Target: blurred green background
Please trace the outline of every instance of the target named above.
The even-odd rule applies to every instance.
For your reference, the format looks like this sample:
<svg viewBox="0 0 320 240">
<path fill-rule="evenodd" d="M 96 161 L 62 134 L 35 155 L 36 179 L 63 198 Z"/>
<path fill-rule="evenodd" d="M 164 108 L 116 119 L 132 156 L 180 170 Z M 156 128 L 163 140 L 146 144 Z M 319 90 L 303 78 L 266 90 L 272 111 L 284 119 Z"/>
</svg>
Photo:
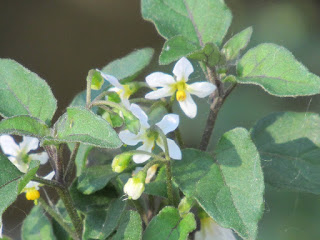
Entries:
<svg viewBox="0 0 320 240">
<path fill-rule="evenodd" d="M 160 51 L 164 41 L 157 33 L 152 24 L 141 19 L 139 0 L 50 0 L 0 0 L 0 58 L 12 58 L 47 80 L 58 100 L 59 107 L 56 117 L 62 114 L 74 95 L 85 88 L 85 79 L 89 69 L 102 67 L 112 60 L 123 56 L 136 49 L 148 46 L 156 49 L 156 55 Z M 235 16 L 229 32 L 229 37 L 249 26 L 253 26 L 254 32 L 249 48 L 263 42 L 273 42 L 284 46 L 293 52 L 297 59 L 305 64 L 313 72 L 320 75 L 320 2 L 315 0 L 225 0 Z M 267 186 L 265 205 L 265 214 L 259 228 L 259 239 L 268 240 L 320 240 L 320 197 L 310 194 L 280 192 Z M 249 128 L 259 119 L 273 111 L 306 111 L 319 112 L 320 96 L 297 98 L 278 98 L 267 95 L 258 86 L 239 86 L 225 103 L 218 119 L 210 149 L 224 132 L 238 126 Z M 20 196 L 18 202 L 4 214 L 4 233 L 19 240 L 19 231 L 24 217 L 33 204 L 26 201 L 24 196 Z M 197 100 L 200 105 L 197 118 L 193 120 L 183 117 L 179 108 L 175 108 L 182 117 L 182 130 L 188 146 L 197 146 L 201 133 L 197 132 L 198 128 L 189 127 L 196 123 L 198 127 L 204 126 L 208 105 L 205 100 Z M 157 68 L 171 73 L 172 66 Z M 153 69 L 149 69 L 140 76 L 141 81 Z M 195 73 L 192 77 L 200 81 L 201 74 Z M 154 70 L 157 62 L 156 56 L 153 64 Z"/>
</svg>

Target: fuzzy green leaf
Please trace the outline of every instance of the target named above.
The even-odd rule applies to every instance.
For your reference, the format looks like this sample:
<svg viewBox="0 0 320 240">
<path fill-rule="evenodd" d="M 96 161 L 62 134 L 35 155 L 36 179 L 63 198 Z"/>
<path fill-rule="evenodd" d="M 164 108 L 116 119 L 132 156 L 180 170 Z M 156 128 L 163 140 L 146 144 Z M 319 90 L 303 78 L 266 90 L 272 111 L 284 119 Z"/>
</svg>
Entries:
<svg viewBox="0 0 320 240">
<path fill-rule="evenodd" d="M 93 166 L 86 169 L 83 172 L 78 179 L 78 190 L 85 194 L 91 194 L 95 192 L 104 188 L 110 181 L 112 179 L 119 175 L 118 174 L 118 173 L 113 172 L 111 166 L 109 165 L 100 165 L 96 166 Z"/>
<path fill-rule="evenodd" d="M 183 36 L 176 36 L 172 38 L 171 38 L 165 42 L 161 53 L 159 57 L 159 63 L 165 65 L 178 60 L 179 59 L 184 56 L 186 56 L 190 53 L 195 51 L 199 49 L 199 46 L 191 42 Z"/>
<path fill-rule="evenodd" d="M 232 228 L 241 236 L 246 239 L 256 239 L 258 222 L 263 214 L 263 204 L 264 182 L 261 168 L 259 155 L 255 146 L 251 141 L 249 133 L 245 129 L 237 128 L 224 134 L 216 147 L 215 158 L 208 153 L 193 149 L 187 149 L 183 150 L 183 160 L 173 162 L 173 171 L 174 179 L 185 195 L 195 198 L 203 209 L 220 225 L 226 228 Z"/>
<path fill-rule="evenodd" d="M 40 161 L 31 161 L 29 168 L 29 171 L 25 174 L 19 171 L 9 160 L 6 156 L 0 154 L 0 165 L 2 169 L 0 172 L 0 200 L 1 198 L 0 205 L 0 218 L 3 213 L 16 199 L 23 189 L 36 173 L 39 167 Z"/>
<path fill-rule="evenodd" d="M 116 234 L 110 239 L 115 240 L 141 240 L 142 238 L 142 224 L 140 216 L 137 212 L 133 211 L 126 211 L 122 216 L 120 220 L 118 230 L 117 228 Z"/>
<path fill-rule="evenodd" d="M 142 48 L 144 49 L 137 50 L 133 52 L 122 58 L 116 60 L 110 63 L 102 69 L 102 72 L 109 74 L 115 77 L 120 80 L 130 81 L 145 68 L 151 62 L 154 51 L 152 48 Z"/>
<path fill-rule="evenodd" d="M 248 51 L 239 62 L 237 68 L 238 77 L 237 79 L 239 83 L 248 84 L 253 84 L 261 86 L 264 90 L 273 95 L 283 97 L 312 95 L 320 93 L 320 78 L 317 76 L 309 72 L 308 69 L 295 59 L 291 52 L 280 46 L 274 44 L 264 43 Z"/>
<path fill-rule="evenodd" d="M 212 43 L 207 43 L 204 47 L 196 51 L 195 51 L 188 55 L 188 58 L 194 59 L 195 60 L 204 62 L 207 65 L 212 67 L 217 65 L 221 65 L 225 63 L 225 59 L 224 55 L 221 54 L 219 49 L 218 46 Z"/>
<path fill-rule="evenodd" d="M 45 124 L 40 120 L 36 118 L 32 117 L 25 115 L 27 116 L 17 116 L 4 119 L 0 122 L 0 135 L 3 134 L 10 134 L 24 136 L 24 135 L 31 136 L 38 138 L 41 138 L 49 135 L 50 131 L 46 124 Z"/>
<path fill-rule="evenodd" d="M 222 49 L 222 51 L 225 55 L 226 56 L 226 60 L 229 61 L 236 59 L 242 50 L 246 48 L 250 41 L 253 29 L 251 28 L 253 27 L 249 27 L 239 33 L 235 35 L 225 43 Z"/>
<path fill-rule="evenodd" d="M 40 206 L 34 206 L 30 213 L 24 221 L 22 227 L 22 233 L 21 235 L 23 240 L 55 240 L 56 238 L 54 235 L 51 223 Z"/>
<path fill-rule="evenodd" d="M 1 101 L 0 110 L 0 114 L 5 117 L 10 117 L 18 115 L 29 115 L 37 118 L 49 124 L 57 108 L 57 103 L 50 88 L 44 80 L 34 73 L 33 73 L 15 61 L 8 59 L 0 59 L 0 97 Z"/>
<path fill-rule="evenodd" d="M 111 127 L 108 122 L 99 116 L 88 110 L 84 108 L 78 107 L 69 107 L 64 115 L 60 117 L 58 121 L 55 125 L 56 135 L 54 139 L 47 138 L 45 143 L 56 142 L 79 142 L 88 145 L 104 148 L 119 148 L 122 144 L 116 132 Z"/>
<path fill-rule="evenodd" d="M 285 113 L 274 113 L 262 119 L 252 128 L 251 133 L 252 139 L 255 143 L 260 153 L 266 182 L 278 188 L 288 190 L 307 192 L 316 194 L 320 194 L 320 115 L 312 113 L 301 113 L 287 112 Z"/>
<path fill-rule="evenodd" d="M 89 212 L 85 219 L 84 230 L 83 239 L 105 239 L 115 230 L 119 223 L 122 214 L 126 206 L 126 202 L 121 199 L 118 199 L 111 202 L 108 209 L 100 209 L 95 211 Z"/>
<path fill-rule="evenodd" d="M 147 227 L 145 231 L 143 236 L 143 240 L 147 240 L 151 239 L 156 240 L 164 240 L 162 239 L 171 240 L 186 240 L 190 232 L 196 229 L 196 222 L 193 214 L 191 213 L 187 214 L 186 216 L 182 218 L 180 217 L 178 209 L 171 207 L 166 207 L 161 210 L 159 214 L 153 218 Z"/>
<path fill-rule="evenodd" d="M 210 42 L 220 45 L 230 25 L 232 18 L 231 12 L 225 4 L 223 0 L 205 0 L 201 1 L 195 0 L 142 0 L 142 14 L 144 19 L 152 21 L 161 35 L 166 39 L 169 39 L 179 35 L 183 36 L 190 41 L 200 46 L 201 45 Z"/>
<path fill-rule="evenodd" d="M 81 175 L 85 168 L 87 163 L 89 153 L 93 148 L 93 146 L 86 145 L 82 144 L 80 144 L 75 160 L 76 170 L 76 175 L 77 177 Z M 75 144 L 73 143 L 69 143 L 68 146 L 71 152 L 74 148 Z"/>
</svg>

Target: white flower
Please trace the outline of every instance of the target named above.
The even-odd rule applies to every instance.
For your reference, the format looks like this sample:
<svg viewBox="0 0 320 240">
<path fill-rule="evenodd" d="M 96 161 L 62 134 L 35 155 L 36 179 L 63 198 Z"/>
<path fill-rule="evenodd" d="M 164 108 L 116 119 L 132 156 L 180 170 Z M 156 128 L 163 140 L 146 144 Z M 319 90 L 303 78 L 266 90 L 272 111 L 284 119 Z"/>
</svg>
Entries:
<svg viewBox="0 0 320 240">
<path fill-rule="evenodd" d="M 109 91 L 116 92 L 119 96 L 123 105 L 128 109 L 129 109 L 130 105 L 129 98 L 132 93 L 132 92 L 128 85 L 122 85 L 117 78 L 111 75 L 106 74 L 98 70 L 103 78 L 107 81 L 111 83 L 110 84 L 114 86 L 114 87 L 109 89 Z"/>
<path fill-rule="evenodd" d="M 182 110 L 183 110 L 188 117 L 193 118 L 197 115 L 197 106 L 193 100 L 191 94 L 197 95 L 200 99 L 208 96 L 217 88 L 214 84 L 207 82 L 197 82 L 189 85 L 187 82 L 190 74 L 194 71 L 193 67 L 186 57 L 182 57 L 175 65 L 173 71 L 175 78 L 173 76 L 160 72 L 156 72 L 151 74 L 146 77 L 146 81 L 150 87 L 159 87 L 161 88 L 147 94 L 144 98 L 151 99 L 158 99 L 174 95 L 176 92 L 176 98 L 178 101 Z"/>
<path fill-rule="evenodd" d="M 39 187 L 43 185 L 37 182 L 31 181 L 23 188 L 25 189 L 21 190 L 26 193 L 26 196 L 27 200 L 36 200 L 40 197 L 39 188 Z M 43 178 L 51 181 L 55 174 L 54 170 L 47 175 Z"/>
<path fill-rule="evenodd" d="M 236 240 L 236 239 L 231 229 L 227 229 L 220 226 L 211 218 L 208 217 L 200 219 L 201 223 L 201 229 L 195 233 L 195 240 Z"/>
<path fill-rule="evenodd" d="M 136 149 L 148 152 L 152 152 L 155 146 L 155 142 L 165 152 L 164 144 L 162 138 L 155 132 L 150 131 L 150 126 L 148 123 L 148 117 L 144 111 L 136 104 L 131 104 L 130 111 L 140 120 L 141 126 L 139 133 L 136 135 L 132 133 L 128 130 L 121 131 L 119 134 L 121 141 L 126 144 L 132 146 L 136 145 L 140 142 L 142 142 L 142 146 L 141 146 Z M 166 134 L 173 131 L 178 127 L 179 121 L 179 116 L 175 114 L 166 114 L 160 122 L 156 124 L 162 131 Z M 181 151 L 178 145 L 171 139 L 167 138 L 168 145 L 169 151 L 169 156 L 174 159 L 180 160 L 182 156 L 181 155 Z M 142 163 L 148 160 L 150 157 L 149 155 L 141 154 L 135 154 L 133 157 L 133 161 L 136 163 Z"/>
<path fill-rule="evenodd" d="M 35 150 L 39 147 L 39 141 L 37 138 L 29 137 L 23 137 L 23 141 L 19 144 L 17 144 L 11 136 L 7 135 L 4 135 L 0 136 L 0 145 L 3 152 L 3 153 L 7 155 L 9 160 L 18 168 L 21 172 L 26 173 L 30 164 L 31 160 L 36 160 L 40 161 L 40 164 L 45 164 L 48 160 L 49 158 L 47 153 L 45 152 L 38 153 L 28 154 L 30 151 Z"/>
</svg>

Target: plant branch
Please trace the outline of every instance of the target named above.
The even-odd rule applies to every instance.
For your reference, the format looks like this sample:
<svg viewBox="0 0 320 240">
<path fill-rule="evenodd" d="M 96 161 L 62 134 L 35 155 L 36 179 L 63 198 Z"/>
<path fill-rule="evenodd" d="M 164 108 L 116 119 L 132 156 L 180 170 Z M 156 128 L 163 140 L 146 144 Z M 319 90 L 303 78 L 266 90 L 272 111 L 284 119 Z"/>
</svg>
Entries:
<svg viewBox="0 0 320 240">
<path fill-rule="evenodd" d="M 72 169 L 73 169 L 76 157 L 79 149 L 80 143 L 76 143 L 70 156 L 70 158 L 64 175 L 64 180 L 67 181 L 68 179 L 69 174 L 71 174 Z"/>
<path fill-rule="evenodd" d="M 44 199 L 40 198 L 39 197 L 39 201 L 41 206 L 54 220 L 58 222 L 67 233 L 74 239 L 78 239 L 78 237 L 76 233 L 74 231 L 64 220 L 61 215 L 60 215 L 46 203 Z"/>
<path fill-rule="evenodd" d="M 67 188 L 63 188 L 61 189 L 57 189 L 57 191 L 60 197 L 64 204 L 69 216 L 70 216 L 73 226 L 75 227 L 77 238 L 78 239 L 80 240 L 82 237 L 82 231 L 83 227 L 82 226 L 82 222 L 75 208 L 69 192 Z"/>
</svg>

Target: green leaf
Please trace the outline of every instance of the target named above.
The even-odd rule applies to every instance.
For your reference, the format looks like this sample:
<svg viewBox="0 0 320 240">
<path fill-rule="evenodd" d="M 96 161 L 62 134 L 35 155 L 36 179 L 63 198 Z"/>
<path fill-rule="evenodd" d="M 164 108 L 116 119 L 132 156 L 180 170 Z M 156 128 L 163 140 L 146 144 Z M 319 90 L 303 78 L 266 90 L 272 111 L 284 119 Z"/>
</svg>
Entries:
<svg viewBox="0 0 320 240">
<path fill-rule="evenodd" d="M 51 141 L 66 142 L 79 142 L 88 145 L 104 148 L 119 148 L 122 144 L 116 132 L 111 127 L 108 122 L 99 116 L 84 108 L 78 107 L 69 107 L 64 115 L 60 117 L 58 121 L 55 125 L 56 135 L 54 139 L 47 138 L 47 143 Z"/>
<path fill-rule="evenodd" d="M 22 239 L 25 240 L 55 240 L 56 238 L 53 233 L 53 230 L 51 224 L 49 220 L 45 215 L 45 214 L 43 210 L 40 206 L 34 206 L 31 211 L 30 213 L 24 221 L 22 227 Z"/>
<path fill-rule="evenodd" d="M 24 135 L 31 136 L 38 138 L 41 138 L 49 135 L 50 131 L 46 124 L 45 124 L 40 120 L 39 119 L 28 116 L 14 116 L 16 117 L 12 117 L 4 119 L 0 122 L 0 134 L 8 134 L 24 136 Z"/>
<path fill-rule="evenodd" d="M 142 224 L 141 219 L 138 213 L 134 211 L 126 211 L 122 216 L 120 220 L 118 230 L 117 228 L 116 234 L 110 239 L 115 240 L 141 240 L 142 238 Z"/>
<path fill-rule="evenodd" d="M 165 65 L 175 61 L 179 59 L 184 56 L 186 56 L 190 53 L 195 51 L 199 49 L 199 46 L 191 42 L 183 36 L 176 36 L 172 38 L 171 38 L 165 42 L 161 53 L 159 57 L 159 63 Z"/>
<path fill-rule="evenodd" d="M 198 61 L 202 61 L 207 65 L 212 67 L 218 65 L 218 64 L 221 65 L 225 63 L 225 57 L 222 55 L 221 54 L 219 49 L 218 46 L 212 43 L 207 43 L 203 48 L 198 50 L 198 51 L 193 52 L 187 56 L 190 58 Z"/>
<path fill-rule="evenodd" d="M 1 198 L 0 205 L 0 218 L 5 210 L 14 202 L 23 189 L 36 173 L 39 167 L 40 161 L 31 161 L 29 168 L 29 171 L 25 174 L 19 171 L 4 155 L 0 154 L 0 165 L 2 169 L 0 172 L 0 200 Z"/>
<path fill-rule="evenodd" d="M 166 39 L 170 39 L 165 45 L 160 62 L 161 63 L 168 63 L 179 58 L 178 56 L 183 53 L 185 56 L 203 46 L 207 43 L 213 43 L 220 45 L 231 23 L 232 15 L 230 11 L 223 0 L 205 0 L 201 1 L 195 0 L 142 0 L 142 15 L 144 19 L 149 20 L 154 23 L 160 35 Z M 192 44 L 198 48 L 193 49 Z"/>
<path fill-rule="evenodd" d="M 114 61 L 110 63 L 102 69 L 102 72 L 109 74 L 115 77 L 120 80 L 128 81 L 132 80 L 151 62 L 154 51 L 152 48 L 142 48 L 144 49 L 137 50 L 131 53 L 124 57 Z"/>
<path fill-rule="evenodd" d="M 253 84 L 261 86 L 266 91 L 272 95 L 283 97 L 312 95 L 320 93 L 320 78 L 317 76 L 309 72 L 308 69 L 295 59 L 291 52 L 280 46 L 268 43 L 264 43 L 248 51 L 239 62 L 237 67 L 238 79 L 237 79 L 239 83 L 248 84 Z"/>
<path fill-rule="evenodd" d="M 92 166 L 84 170 L 83 172 L 78 179 L 78 190 L 85 194 L 91 194 L 95 192 L 104 188 L 110 181 L 112 179 L 119 175 L 118 174 L 118 173 L 113 172 L 111 166 L 109 165 L 99 165 L 95 166 Z"/>
<path fill-rule="evenodd" d="M 316 194 L 320 194 L 320 115 L 312 113 L 301 113 L 288 112 L 284 113 L 274 113 L 260 120 L 251 130 L 251 136 L 257 147 L 261 157 L 266 182 L 275 187 L 288 190 L 307 192 Z"/>
<path fill-rule="evenodd" d="M 145 231 L 143 236 L 143 240 L 150 240 L 148 239 L 157 240 L 164 240 L 162 239 L 171 240 L 186 240 L 190 232 L 196 229 L 196 222 L 193 214 L 191 213 L 188 214 L 183 218 L 180 217 L 178 209 L 171 207 L 166 207 L 161 210 L 159 214 L 153 218 L 147 227 Z"/>
<path fill-rule="evenodd" d="M 86 214 L 91 211 L 96 210 L 102 209 L 107 207 L 113 199 L 117 197 L 117 193 L 116 193 L 114 188 L 108 187 L 105 188 L 90 195 L 86 195 L 80 192 L 77 188 L 77 180 L 76 178 L 70 188 L 70 194 L 74 202 L 75 207 L 80 211 L 85 214 Z"/>
<path fill-rule="evenodd" d="M 249 27 L 239 33 L 235 35 L 225 43 L 222 49 L 222 52 L 225 54 L 226 58 L 227 61 L 231 61 L 237 58 L 241 51 L 246 48 L 250 41 L 253 29 L 251 28 L 253 27 Z"/>
<path fill-rule="evenodd" d="M 245 239 L 256 239 L 258 222 L 263 214 L 263 202 L 264 184 L 259 155 L 255 146 L 251 141 L 249 133 L 244 128 L 237 128 L 224 134 L 216 147 L 214 159 L 210 154 L 193 149 L 184 149 L 182 161 L 173 161 L 173 173 L 175 181 L 186 196 L 194 197 L 200 205 L 207 213 L 211 217 L 222 227 L 234 229 L 239 235 Z"/>
<path fill-rule="evenodd" d="M 33 73 L 15 61 L 8 59 L 0 59 L 0 97 L 1 101 L 0 110 L 0 114 L 5 117 L 10 117 L 18 115 L 29 115 L 37 118 L 49 124 L 54 114 L 57 107 L 57 103 L 50 88 L 44 80 L 34 73 Z"/>
<path fill-rule="evenodd" d="M 158 196 L 162 197 L 167 198 L 167 194 L 166 175 L 166 171 L 165 167 L 161 167 L 154 181 L 151 182 L 145 185 L 145 189 L 144 193 L 151 195 Z"/>
<path fill-rule="evenodd" d="M 122 214 L 126 207 L 126 202 L 121 199 L 116 199 L 110 203 L 109 209 L 101 209 L 94 211 L 89 212 L 85 219 L 83 239 L 105 239 L 115 230 L 119 223 Z"/>
</svg>

